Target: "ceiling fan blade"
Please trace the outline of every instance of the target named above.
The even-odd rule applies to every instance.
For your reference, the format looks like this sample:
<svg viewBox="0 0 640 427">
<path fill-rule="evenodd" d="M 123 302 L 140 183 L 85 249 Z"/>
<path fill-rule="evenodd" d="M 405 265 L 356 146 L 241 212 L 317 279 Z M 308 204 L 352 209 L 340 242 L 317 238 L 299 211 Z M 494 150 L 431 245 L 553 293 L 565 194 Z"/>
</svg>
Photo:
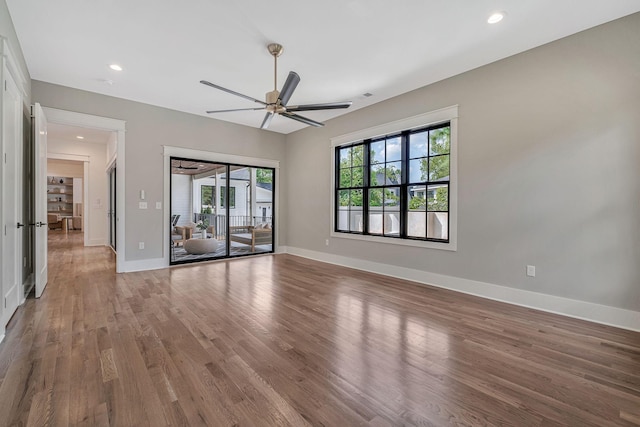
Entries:
<svg viewBox="0 0 640 427">
<path fill-rule="evenodd" d="M 279 98 L 280 104 L 286 106 L 286 105 L 300 81 L 299 75 L 295 71 L 290 71 L 288 76 L 282 88 Z"/>
<path fill-rule="evenodd" d="M 239 111 L 253 111 L 264 110 L 264 106 L 259 108 L 249 108 L 233 109 L 217 110 L 207 111 L 205 112 L 209 114 L 216 113 L 232 112 Z"/>
<path fill-rule="evenodd" d="M 310 104 L 294 106 L 288 106 L 287 111 L 291 112 L 306 111 L 325 110 L 338 109 L 342 109 L 349 108 L 352 104 L 351 100 L 347 102 L 338 102 L 330 103 L 314 104 Z"/>
<path fill-rule="evenodd" d="M 183 166 L 180 160 L 178 167 L 177 165 L 176 169 L 185 170 L 195 170 L 199 168 L 197 167 L 187 166 Z"/>
<path fill-rule="evenodd" d="M 275 113 L 269 112 L 267 112 L 260 127 L 262 129 L 267 129 L 269 126 L 273 118 L 274 114 Z"/>
<path fill-rule="evenodd" d="M 201 80 L 200 83 L 214 88 L 223 91 L 243 98 L 266 106 L 267 104 L 264 102 L 260 100 L 251 97 L 234 91 L 220 86 L 209 82 L 205 80 Z"/>
<path fill-rule="evenodd" d="M 283 116 L 315 127 L 320 127 L 324 126 L 324 124 L 310 119 L 293 113 L 283 112 L 284 113 L 279 113 Z"/>
</svg>

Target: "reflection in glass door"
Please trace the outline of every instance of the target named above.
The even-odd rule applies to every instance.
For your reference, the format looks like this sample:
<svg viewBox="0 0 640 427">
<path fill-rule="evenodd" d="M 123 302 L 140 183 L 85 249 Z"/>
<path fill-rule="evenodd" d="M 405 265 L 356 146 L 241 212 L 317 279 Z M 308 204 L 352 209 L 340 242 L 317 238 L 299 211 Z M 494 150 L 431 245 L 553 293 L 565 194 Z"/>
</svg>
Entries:
<svg viewBox="0 0 640 427">
<path fill-rule="evenodd" d="M 217 163 L 181 158 L 171 158 L 171 232 L 170 251 L 172 264 L 273 252 L 273 243 L 274 169 Z"/>
</svg>

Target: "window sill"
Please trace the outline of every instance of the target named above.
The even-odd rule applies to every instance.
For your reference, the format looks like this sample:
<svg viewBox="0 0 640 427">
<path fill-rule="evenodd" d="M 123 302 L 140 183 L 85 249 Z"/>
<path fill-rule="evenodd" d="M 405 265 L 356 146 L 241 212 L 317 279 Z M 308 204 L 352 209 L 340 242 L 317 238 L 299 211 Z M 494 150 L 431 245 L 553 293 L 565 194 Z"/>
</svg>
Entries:
<svg viewBox="0 0 640 427">
<path fill-rule="evenodd" d="M 418 248 L 433 249 L 451 251 L 457 251 L 457 247 L 456 242 L 452 239 L 447 243 L 428 241 L 424 241 L 405 239 L 366 235 L 343 233 L 332 231 L 330 234 L 331 237 L 362 241 L 403 246 L 418 247 Z"/>
</svg>

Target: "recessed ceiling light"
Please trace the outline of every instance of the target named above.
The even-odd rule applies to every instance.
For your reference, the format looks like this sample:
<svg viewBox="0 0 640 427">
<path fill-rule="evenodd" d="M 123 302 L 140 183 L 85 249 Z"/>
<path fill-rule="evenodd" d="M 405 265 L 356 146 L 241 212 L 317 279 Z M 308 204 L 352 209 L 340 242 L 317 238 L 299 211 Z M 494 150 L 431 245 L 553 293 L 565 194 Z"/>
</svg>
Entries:
<svg viewBox="0 0 640 427">
<path fill-rule="evenodd" d="M 84 139 L 84 137 L 79 135 L 75 137 L 80 140 Z"/>
<path fill-rule="evenodd" d="M 502 21 L 506 14 L 505 12 L 496 12 L 489 16 L 489 17 L 487 21 L 490 24 L 494 24 L 499 22 Z"/>
<path fill-rule="evenodd" d="M 111 64 L 109 67 L 113 70 L 117 71 L 121 71 L 123 70 L 122 67 L 117 64 Z"/>
</svg>

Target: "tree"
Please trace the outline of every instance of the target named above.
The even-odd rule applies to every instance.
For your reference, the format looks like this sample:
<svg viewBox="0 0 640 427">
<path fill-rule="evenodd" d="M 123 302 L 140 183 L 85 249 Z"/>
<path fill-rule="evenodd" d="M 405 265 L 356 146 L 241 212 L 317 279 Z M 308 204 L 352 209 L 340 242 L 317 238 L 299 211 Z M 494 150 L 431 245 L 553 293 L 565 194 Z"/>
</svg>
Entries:
<svg viewBox="0 0 640 427">
<path fill-rule="evenodd" d="M 211 208 L 213 205 L 214 195 L 213 197 L 214 191 L 214 186 L 206 185 L 201 185 L 201 213 L 211 213 Z"/>
<path fill-rule="evenodd" d="M 340 150 L 340 168 L 339 187 L 358 187 L 363 185 L 364 181 L 364 145 L 360 145 L 352 147 L 344 148 Z M 346 190 L 339 191 L 339 206 L 362 206 L 363 200 L 362 190 L 356 190 L 352 191 Z"/>
<path fill-rule="evenodd" d="M 343 188 L 348 187 L 361 187 L 364 183 L 364 145 L 359 145 L 345 148 L 340 150 L 340 167 L 339 186 Z M 369 179 L 369 185 L 374 186 L 378 185 L 378 175 L 383 174 L 386 178 L 386 183 L 400 183 L 401 172 L 396 166 L 392 165 L 385 168 L 384 164 L 371 165 L 371 173 Z M 384 193 L 382 189 L 371 189 L 369 193 L 369 206 L 382 206 L 385 202 L 389 203 L 390 201 L 396 203 L 400 200 L 393 190 L 385 189 Z M 341 190 L 339 193 L 339 206 L 363 206 L 363 191 L 359 190 Z M 375 158 L 375 151 L 371 150 L 370 158 Z"/>
<path fill-rule="evenodd" d="M 409 209 L 412 210 L 425 210 L 426 206 L 426 201 L 423 197 L 412 196 L 409 202 Z"/>
<path fill-rule="evenodd" d="M 437 187 L 434 192 L 428 192 L 430 193 L 427 199 L 427 205 L 429 211 L 448 211 L 448 187 Z"/>
<path fill-rule="evenodd" d="M 429 137 L 430 143 L 429 149 L 430 155 L 450 154 L 450 128 L 449 126 L 441 128 L 430 131 Z"/>
<path fill-rule="evenodd" d="M 422 158 L 420 161 L 421 181 L 437 181 L 450 175 L 449 163 L 450 155 L 450 127 L 443 127 L 445 128 L 436 129 L 429 132 L 429 158 Z"/>
<path fill-rule="evenodd" d="M 258 183 L 272 183 L 273 181 L 273 171 L 270 169 L 262 169 L 258 168 L 257 170 L 256 168 L 256 179 Z"/>
</svg>

